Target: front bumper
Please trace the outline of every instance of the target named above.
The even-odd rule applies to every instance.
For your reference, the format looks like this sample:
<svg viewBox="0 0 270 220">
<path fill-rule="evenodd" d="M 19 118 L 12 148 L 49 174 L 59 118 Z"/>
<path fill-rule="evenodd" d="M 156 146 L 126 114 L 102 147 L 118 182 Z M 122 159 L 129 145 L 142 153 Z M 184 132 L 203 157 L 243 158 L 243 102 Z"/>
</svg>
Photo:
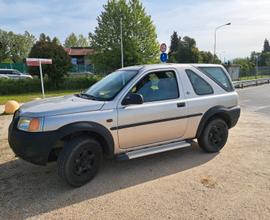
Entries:
<svg viewBox="0 0 270 220">
<path fill-rule="evenodd" d="M 13 119 L 9 127 L 8 140 L 9 144 L 15 155 L 29 162 L 40 165 L 46 165 L 50 153 L 52 148 L 58 137 L 57 132 L 53 131 L 54 132 L 39 132 L 35 133 L 22 131 L 18 130 L 17 127 L 18 119 Z"/>
</svg>

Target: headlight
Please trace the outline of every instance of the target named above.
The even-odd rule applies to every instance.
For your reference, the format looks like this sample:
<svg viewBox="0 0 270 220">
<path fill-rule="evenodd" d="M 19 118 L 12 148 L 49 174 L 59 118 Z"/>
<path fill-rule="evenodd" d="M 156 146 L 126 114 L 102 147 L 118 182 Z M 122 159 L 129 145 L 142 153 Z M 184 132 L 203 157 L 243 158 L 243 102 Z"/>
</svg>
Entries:
<svg viewBox="0 0 270 220">
<path fill-rule="evenodd" d="M 43 118 L 35 118 L 21 117 L 19 120 L 17 127 L 20 130 L 31 132 L 38 132 L 42 131 L 43 125 Z"/>
</svg>

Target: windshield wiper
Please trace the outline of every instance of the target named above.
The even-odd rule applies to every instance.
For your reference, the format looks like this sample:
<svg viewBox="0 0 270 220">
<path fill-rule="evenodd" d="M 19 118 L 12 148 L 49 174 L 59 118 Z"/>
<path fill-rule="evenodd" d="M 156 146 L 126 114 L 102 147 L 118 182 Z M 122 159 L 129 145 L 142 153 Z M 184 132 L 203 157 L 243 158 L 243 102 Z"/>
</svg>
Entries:
<svg viewBox="0 0 270 220">
<path fill-rule="evenodd" d="M 93 100 L 97 100 L 97 97 L 94 96 L 86 93 L 81 93 L 77 95 L 80 96 L 78 97 L 90 99 Z"/>
</svg>

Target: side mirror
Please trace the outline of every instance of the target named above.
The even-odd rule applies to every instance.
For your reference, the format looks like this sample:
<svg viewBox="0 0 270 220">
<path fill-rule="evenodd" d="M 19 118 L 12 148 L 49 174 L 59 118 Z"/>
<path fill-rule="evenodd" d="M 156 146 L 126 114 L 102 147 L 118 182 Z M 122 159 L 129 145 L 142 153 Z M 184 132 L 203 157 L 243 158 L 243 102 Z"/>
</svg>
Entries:
<svg viewBox="0 0 270 220">
<path fill-rule="evenodd" d="M 123 105 L 130 105 L 139 104 L 143 104 L 143 99 L 142 95 L 134 93 L 130 93 L 123 99 L 122 104 Z"/>
</svg>

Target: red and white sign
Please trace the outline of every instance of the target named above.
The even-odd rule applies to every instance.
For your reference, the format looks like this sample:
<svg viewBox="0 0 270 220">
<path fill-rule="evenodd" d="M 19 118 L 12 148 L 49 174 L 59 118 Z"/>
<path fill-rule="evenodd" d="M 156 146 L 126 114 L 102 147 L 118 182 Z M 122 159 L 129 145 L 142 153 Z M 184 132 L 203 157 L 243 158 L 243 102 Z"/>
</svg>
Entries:
<svg viewBox="0 0 270 220">
<path fill-rule="evenodd" d="M 160 50 L 163 54 L 164 53 L 167 51 L 167 45 L 164 43 L 163 42 L 160 46 Z"/>
<path fill-rule="evenodd" d="M 52 64 L 52 59 L 47 59 L 31 58 L 27 58 L 26 61 L 27 65 L 30 66 L 40 66 L 40 64 Z"/>
<path fill-rule="evenodd" d="M 52 64 L 52 59 L 35 58 L 27 58 L 26 61 L 27 65 L 30 66 L 39 66 L 40 73 L 41 87 L 43 98 L 45 98 L 44 84 L 43 80 L 42 65 L 43 64 Z"/>
</svg>

